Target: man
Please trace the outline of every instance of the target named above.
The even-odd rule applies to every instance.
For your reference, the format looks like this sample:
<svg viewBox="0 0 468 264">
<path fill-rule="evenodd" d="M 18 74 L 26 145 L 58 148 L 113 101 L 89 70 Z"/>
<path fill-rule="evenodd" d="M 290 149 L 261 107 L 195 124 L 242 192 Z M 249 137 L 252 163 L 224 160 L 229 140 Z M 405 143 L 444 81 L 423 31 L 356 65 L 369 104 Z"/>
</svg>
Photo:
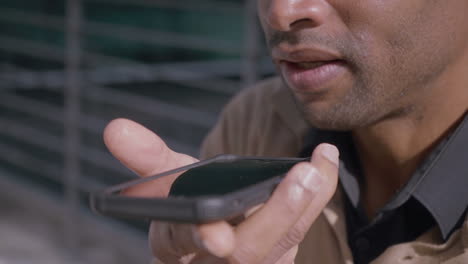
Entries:
<svg viewBox="0 0 468 264">
<path fill-rule="evenodd" d="M 282 78 L 269 80 L 240 94 L 227 106 L 218 124 L 204 142 L 202 157 L 223 153 L 270 156 L 287 156 L 312 155 L 311 161 L 299 164 L 292 169 L 267 203 L 234 227 L 225 222 L 194 226 L 165 223 L 152 223 L 150 238 L 154 255 L 164 263 L 460 263 L 468 263 L 468 223 L 465 218 L 468 201 L 468 122 L 466 117 L 468 100 L 468 0 L 439 1 L 431 0 L 366 0 L 352 1 L 330 0 L 258 0 L 259 15 L 275 63 Z M 194 158 L 173 152 L 155 135 L 139 125 L 127 120 L 115 120 L 107 127 L 104 137 L 111 152 L 126 165 L 143 176 L 194 162 Z M 148 196 L 167 193 L 173 177 L 155 183 L 137 187 L 127 193 Z M 337 148 L 320 142 L 334 143 L 341 152 L 339 160 Z"/>
</svg>

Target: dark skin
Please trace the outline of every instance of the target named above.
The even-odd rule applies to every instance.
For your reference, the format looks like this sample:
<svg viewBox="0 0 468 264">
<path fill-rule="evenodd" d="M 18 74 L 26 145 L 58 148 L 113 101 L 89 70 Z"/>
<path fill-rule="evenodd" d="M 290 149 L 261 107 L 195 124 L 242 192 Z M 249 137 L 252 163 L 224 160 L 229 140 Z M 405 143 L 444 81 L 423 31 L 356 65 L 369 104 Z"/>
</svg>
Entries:
<svg viewBox="0 0 468 264">
<path fill-rule="evenodd" d="M 463 0 L 453 1 L 406 0 L 390 1 L 363 0 L 353 1 L 330 0 L 314 1 L 260 1 L 260 17 L 273 54 L 278 49 L 291 49 L 295 46 L 303 49 L 319 47 L 330 50 L 339 55 L 346 65 L 347 71 L 318 91 L 292 90 L 307 119 L 315 126 L 324 129 L 353 131 L 354 138 L 365 175 L 362 200 L 369 217 L 373 216 L 408 180 L 429 151 L 460 119 L 466 113 L 468 102 L 468 19 L 464 12 L 468 9 L 468 1 Z M 281 65 L 281 61 L 273 56 L 276 64 Z M 289 84 L 286 76 L 285 82 Z"/>
<path fill-rule="evenodd" d="M 260 18 L 275 61 L 284 80 L 312 125 L 323 129 L 352 131 L 364 172 L 363 201 L 369 217 L 373 216 L 408 179 L 434 145 L 456 125 L 467 111 L 468 99 L 468 26 L 468 0 L 355 0 L 258 0 Z M 179 225 L 172 223 L 153 223 L 149 234 L 154 255 L 166 263 L 293 263 L 299 244 L 336 189 L 338 154 L 333 146 L 322 144 L 314 152 L 310 162 L 300 163 L 290 171 L 268 202 L 235 227 L 224 221 L 202 225 Z M 128 167 L 143 177 L 194 162 L 194 158 L 170 150 L 158 136 L 134 122 L 120 119 L 110 123 L 104 133 L 105 142 L 112 153 Z M 167 195 L 174 176 L 128 190 L 127 194 L 142 196 Z"/>
</svg>

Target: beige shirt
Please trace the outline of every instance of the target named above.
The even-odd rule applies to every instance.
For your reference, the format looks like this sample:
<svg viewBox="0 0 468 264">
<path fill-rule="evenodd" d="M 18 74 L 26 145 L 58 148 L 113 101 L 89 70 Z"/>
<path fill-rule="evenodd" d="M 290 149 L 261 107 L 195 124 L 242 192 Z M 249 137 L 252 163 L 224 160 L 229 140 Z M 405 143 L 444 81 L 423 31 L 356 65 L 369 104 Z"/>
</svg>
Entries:
<svg viewBox="0 0 468 264">
<path fill-rule="evenodd" d="M 251 89 L 247 89 L 234 98 L 225 108 L 218 123 L 204 141 L 201 152 L 201 157 L 206 158 L 221 154 L 232 154 L 253 156 L 286 157 L 297 156 L 304 146 L 303 140 L 311 128 L 303 118 L 290 93 L 284 86 L 279 78 L 272 78 L 261 83 Z M 347 243 L 345 221 L 341 194 L 338 190 L 333 198 L 313 225 L 300 245 L 295 264 L 318 263 L 353 263 L 351 251 Z M 388 247 L 372 264 L 393 264 L 397 263 L 420 264 L 445 263 L 449 264 L 462 263 L 468 263 L 468 221 L 465 221 L 461 229 L 454 232 L 446 242 L 442 239 L 440 230 L 436 227 L 427 232 L 414 241 Z"/>
</svg>

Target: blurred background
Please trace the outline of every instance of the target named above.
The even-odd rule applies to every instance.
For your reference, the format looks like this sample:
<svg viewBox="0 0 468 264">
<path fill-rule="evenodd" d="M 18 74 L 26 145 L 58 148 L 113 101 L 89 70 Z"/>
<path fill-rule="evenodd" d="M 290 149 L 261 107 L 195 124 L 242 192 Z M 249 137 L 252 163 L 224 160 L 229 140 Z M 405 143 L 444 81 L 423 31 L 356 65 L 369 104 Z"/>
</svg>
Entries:
<svg viewBox="0 0 468 264">
<path fill-rule="evenodd" d="M 48 263 L 149 263 L 150 256 L 147 244 L 146 231 L 148 223 L 135 221 L 122 221 L 95 215 L 88 208 L 87 193 L 137 177 L 114 160 L 105 148 L 101 135 L 104 127 L 112 118 L 123 117 L 133 119 L 155 131 L 175 150 L 197 156 L 202 139 L 214 124 L 222 107 L 234 94 L 260 79 L 273 73 L 273 68 L 267 56 L 256 16 L 256 0 L 1 0 L 0 8 L 0 263 Z"/>
</svg>

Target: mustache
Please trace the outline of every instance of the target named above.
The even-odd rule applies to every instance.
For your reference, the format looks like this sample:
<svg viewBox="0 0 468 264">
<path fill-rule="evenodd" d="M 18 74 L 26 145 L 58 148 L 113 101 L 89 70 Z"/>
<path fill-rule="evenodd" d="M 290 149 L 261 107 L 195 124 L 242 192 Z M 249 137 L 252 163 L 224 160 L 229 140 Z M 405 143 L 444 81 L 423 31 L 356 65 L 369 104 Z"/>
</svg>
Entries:
<svg viewBox="0 0 468 264">
<path fill-rule="evenodd" d="M 276 47 L 283 43 L 286 43 L 292 45 L 296 45 L 302 42 L 300 38 L 295 34 L 289 32 L 275 31 L 269 36 L 267 43 L 268 42 L 268 47 L 272 48 Z"/>
<path fill-rule="evenodd" d="M 284 43 L 291 45 L 306 44 L 318 46 L 323 46 L 335 48 L 343 48 L 340 40 L 334 37 L 327 35 L 311 34 L 307 34 L 295 32 L 273 31 L 270 35 L 267 40 L 269 47 L 273 48 L 278 46 Z"/>
<path fill-rule="evenodd" d="M 267 42 L 270 49 L 273 49 L 277 47 L 282 44 L 287 44 L 293 46 L 301 44 L 307 46 L 322 47 L 339 52 L 345 59 L 353 63 L 358 61 L 358 55 L 363 53 L 358 46 L 357 48 L 355 43 L 350 37 L 345 35 L 341 36 L 334 36 L 324 33 L 299 32 L 281 31 L 273 31 L 267 38 Z"/>
</svg>

